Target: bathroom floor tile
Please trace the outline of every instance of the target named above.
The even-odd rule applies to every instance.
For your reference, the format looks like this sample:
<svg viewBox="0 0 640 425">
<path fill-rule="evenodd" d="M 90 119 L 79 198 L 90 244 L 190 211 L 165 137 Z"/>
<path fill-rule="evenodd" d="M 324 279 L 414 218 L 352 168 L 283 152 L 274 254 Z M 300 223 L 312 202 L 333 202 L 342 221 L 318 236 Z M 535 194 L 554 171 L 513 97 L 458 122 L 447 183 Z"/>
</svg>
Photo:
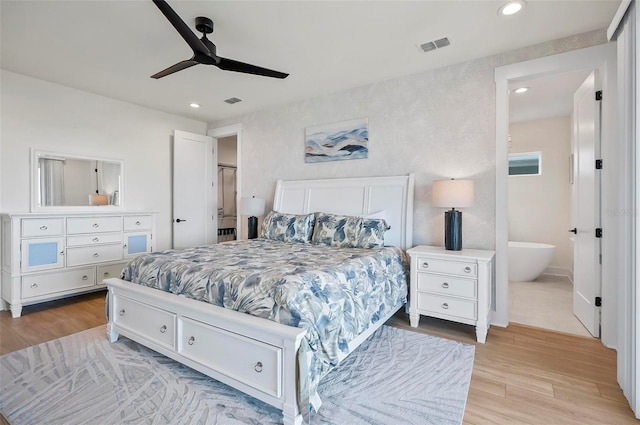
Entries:
<svg viewBox="0 0 640 425">
<path fill-rule="evenodd" d="M 533 282 L 509 282 L 509 320 L 513 322 L 563 332 L 584 336 L 592 336 L 573 314 L 573 287 L 569 279 L 561 276 L 542 275 Z"/>
</svg>

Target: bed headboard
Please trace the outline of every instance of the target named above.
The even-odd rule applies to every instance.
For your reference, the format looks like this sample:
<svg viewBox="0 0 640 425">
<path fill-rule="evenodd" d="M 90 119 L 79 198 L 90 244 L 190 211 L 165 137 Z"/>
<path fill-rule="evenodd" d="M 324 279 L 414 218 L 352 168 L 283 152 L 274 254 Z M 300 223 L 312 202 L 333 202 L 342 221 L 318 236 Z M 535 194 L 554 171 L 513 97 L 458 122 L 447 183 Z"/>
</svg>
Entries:
<svg viewBox="0 0 640 425">
<path fill-rule="evenodd" d="M 273 210 L 280 212 L 292 214 L 305 214 L 315 212 L 323 212 L 337 214 L 363 216 L 384 211 L 384 217 L 391 228 L 385 235 L 385 244 L 399 247 L 404 250 L 412 247 L 414 174 L 403 176 L 332 179 L 277 181 Z"/>
</svg>

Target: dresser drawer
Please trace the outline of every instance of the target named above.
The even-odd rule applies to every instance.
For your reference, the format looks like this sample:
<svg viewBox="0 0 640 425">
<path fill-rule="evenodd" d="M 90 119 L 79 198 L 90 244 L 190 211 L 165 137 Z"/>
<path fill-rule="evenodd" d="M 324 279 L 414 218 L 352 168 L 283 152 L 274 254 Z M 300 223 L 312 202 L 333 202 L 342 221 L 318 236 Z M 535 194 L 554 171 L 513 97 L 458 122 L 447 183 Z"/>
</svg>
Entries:
<svg viewBox="0 0 640 425">
<path fill-rule="evenodd" d="M 122 243 L 122 233 L 98 233 L 100 234 L 83 235 L 73 236 L 67 237 L 67 247 L 80 246 L 87 246 L 102 244 L 118 243 Z"/>
<path fill-rule="evenodd" d="M 113 278 L 121 278 L 122 272 L 125 267 L 127 263 L 123 261 L 123 263 L 112 264 L 106 265 L 99 265 L 97 268 L 97 283 L 102 284 L 104 279 Z"/>
<path fill-rule="evenodd" d="M 417 286 L 419 291 L 426 291 L 447 295 L 451 295 L 472 298 L 477 298 L 477 281 L 474 279 L 465 279 L 443 275 L 420 272 L 418 276 Z"/>
<path fill-rule="evenodd" d="M 44 274 L 24 276 L 22 279 L 22 298 L 28 298 L 85 287 L 95 286 L 94 268 L 87 268 L 56 272 L 52 272 Z"/>
<path fill-rule="evenodd" d="M 122 260 L 122 244 L 111 244 L 109 245 L 99 245 L 87 247 L 79 247 L 69 248 L 66 250 L 67 256 L 67 267 L 104 262 Z"/>
<path fill-rule="evenodd" d="M 145 337 L 160 345 L 173 350 L 175 349 L 176 314 L 121 296 L 114 295 L 114 316 L 112 320 L 116 325 Z"/>
<path fill-rule="evenodd" d="M 130 231 L 147 230 L 151 229 L 152 225 L 152 215 L 137 215 L 135 216 L 124 216 L 123 223 L 124 227 L 124 231 Z"/>
<path fill-rule="evenodd" d="M 75 234 L 107 232 L 116 232 L 122 230 L 122 216 L 115 216 L 113 217 L 77 217 L 67 218 L 67 234 Z"/>
<path fill-rule="evenodd" d="M 417 260 L 419 271 L 428 271 L 438 273 L 452 274 L 462 276 L 477 277 L 477 264 L 473 262 L 469 262 L 449 260 L 443 260 L 425 257 L 419 257 Z"/>
<path fill-rule="evenodd" d="M 39 218 L 37 219 L 22 219 L 22 237 L 34 237 L 58 235 L 63 235 L 63 218 Z"/>
<path fill-rule="evenodd" d="M 475 301 L 452 298 L 426 293 L 419 292 L 417 301 L 418 309 L 421 311 L 426 311 L 427 313 L 442 314 L 472 320 L 476 320 L 477 316 L 476 307 L 477 303 Z"/>
<path fill-rule="evenodd" d="M 178 350 L 183 355 L 199 363 L 207 365 L 221 373 L 244 383 L 267 394 L 277 397 L 281 396 L 281 349 L 276 347 L 193 320 L 184 317 L 179 320 L 180 332 Z"/>
</svg>

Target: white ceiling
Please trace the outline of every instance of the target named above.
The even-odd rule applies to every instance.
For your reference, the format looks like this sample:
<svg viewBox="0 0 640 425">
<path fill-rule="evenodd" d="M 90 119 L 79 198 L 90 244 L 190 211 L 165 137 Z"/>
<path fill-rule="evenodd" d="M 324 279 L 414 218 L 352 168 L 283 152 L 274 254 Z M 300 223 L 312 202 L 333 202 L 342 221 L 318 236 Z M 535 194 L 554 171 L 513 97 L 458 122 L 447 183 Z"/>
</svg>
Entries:
<svg viewBox="0 0 640 425">
<path fill-rule="evenodd" d="M 217 46 L 220 56 L 290 73 L 288 79 L 280 80 L 220 70 L 214 66 L 198 65 L 158 80 L 149 76 L 192 55 L 189 47 L 150 0 L 58 1 L 2 0 L 0 4 L 1 67 L 7 70 L 160 110 L 208 122 L 240 115 L 263 108 L 440 67 L 605 27 L 610 23 L 620 0 L 530 0 L 522 13 L 509 17 L 498 16 L 497 11 L 504 1 L 481 0 L 413 1 L 198 1 L 172 0 L 168 2 L 193 30 L 195 16 L 207 16 L 215 22 L 215 30 L 209 37 Z M 417 44 L 448 36 L 452 45 L 429 53 L 420 53 Z M 244 101 L 230 106 L 222 101 L 232 96 Z M 196 101 L 203 106 L 195 111 L 187 105 Z"/>
</svg>

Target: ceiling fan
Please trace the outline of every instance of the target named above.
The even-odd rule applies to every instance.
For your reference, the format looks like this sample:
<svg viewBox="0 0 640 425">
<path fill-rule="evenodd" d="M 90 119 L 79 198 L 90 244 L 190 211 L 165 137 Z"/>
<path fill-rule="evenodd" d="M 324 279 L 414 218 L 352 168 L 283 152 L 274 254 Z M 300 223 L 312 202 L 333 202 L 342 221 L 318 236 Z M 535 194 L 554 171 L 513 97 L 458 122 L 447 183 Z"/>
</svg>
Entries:
<svg viewBox="0 0 640 425">
<path fill-rule="evenodd" d="M 198 64 L 214 65 L 223 70 L 239 72 L 270 77 L 282 79 L 286 78 L 289 74 L 221 57 L 216 55 L 216 47 L 211 41 L 207 39 L 207 34 L 213 33 L 213 21 L 205 17 L 197 17 L 195 20 L 197 30 L 203 34 L 200 40 L 171 7 L 163 0 L 153 0 L 154 3 L 193 50 L 193 57 L 187 60 L 183 60 L 151 76 L 151 78 L 158 79 Z"/>
</svg>

